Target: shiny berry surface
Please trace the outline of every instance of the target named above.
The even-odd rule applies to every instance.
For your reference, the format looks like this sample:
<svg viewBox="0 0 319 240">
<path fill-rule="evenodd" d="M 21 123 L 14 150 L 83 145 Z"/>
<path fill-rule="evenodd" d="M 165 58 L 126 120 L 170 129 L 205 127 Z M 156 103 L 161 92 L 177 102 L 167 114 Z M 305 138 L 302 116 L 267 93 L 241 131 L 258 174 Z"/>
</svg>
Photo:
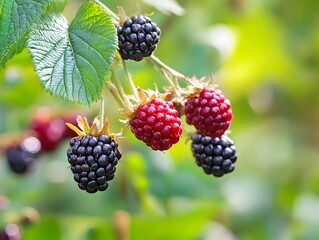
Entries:
<svg viewBox="0 0 319 240">
<path fill-rule="evenodd" d="M 121 56 L 124 60 L 130 59 L 132 60 L 139 61 L 146 57 L 150 57 L 155 50 L 159 41 L 159 37 L 161 32 L 155 23 L 148 17 L 139 15 L 141 16 L 134 16 L 126 20 L 121 26 L 117 26 L 119 52 Z"/>
<path fill-rule="evenodd" d="M 187 100 L 185 104 L 185 108 L 186 122 L 191 125 L 194 125 L 198 132 L 210 137 L 213 138 L 222 136 L 229 127 L 233 116 L 231 109 L 231 105 L 228 99 L 226 99 L 220 90 L 216 90 L 208 88 L 204 88 L 200 94 L 196 97 Z"/>
<path fill-rule="evenodd" d="M 191 147 L 194 158 L 195 157 L 197 165 L 203 168 L 204 172 L 207 174 L 211 174 L 216 177 L 220 177 L 228 173 L 232 172 L 235 168 L 234 163 L 237 161 L 236 148 L 232 140 L 226 136 L 217 137 L 213 139 L 207 136 L 197 133 L 192 135 L 192 140 Z"/>
<path fill-rule="evenodd" d="M 146 145 L 151 147 L 154 150 L 167 150 L 179 141 L 182 133 L 181 121 L 176 110 L 171 102 L 166 102 L 160 98 L 156 98 L 146 104 L 139 106 L 136 112 L 136 116 L 131 119 L 130 122 L 131 130 L 137 139 L 142 140 Z"/>
<path fill-rule="evenodd" d="M 85 135 L 72 138 L 70 141 L 70 146 L 67 152 L 68 160 L 70 164 L 70 168 L 74 175 L 73 178 L 78 184 L 79 188 L 88 192 L 89 193 L 94 193 L 98 191 L 105 191 L 108 187 L 108 181 L 113 180 L 118 162 L 122 155 L 118 148 L 118 144 L 110 136 L 106 135 L 95 136 Z"/>
</svg>

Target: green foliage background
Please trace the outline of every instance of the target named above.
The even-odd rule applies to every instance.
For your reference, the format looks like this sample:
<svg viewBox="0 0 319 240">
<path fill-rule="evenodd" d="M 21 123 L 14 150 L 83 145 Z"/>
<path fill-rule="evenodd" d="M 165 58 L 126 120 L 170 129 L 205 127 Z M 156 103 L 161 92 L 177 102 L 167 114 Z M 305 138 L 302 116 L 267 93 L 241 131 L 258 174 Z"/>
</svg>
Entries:
<svg viewBox="0 0 319 240">
<path fill-rule="evenodd" d="M 162 29 L 161 41 L 155 54 L 170 66 L 187 75 L 208 76 L 212 71 L 216 82 L 231 101 L 234 114 L 230 137 L 237 143 L 238 159 L 235 172 L 218 180 L 205 174 L 196 165 L 191 155 L 188 138 L 193 129 L 187 125 L 181 141 L 166 153 L 154 152 L 135 139 L 127 128 L 123 130 L 127 137 L 119 142 L 123 155 L 116 176 L 108 191 L 91 195 L 79 190 L 72 178 L 66 158 L 67 141 L 53 154 L 41 156 L 33 172 L 23 177 L 15 175 L 8 170 L 3 154 L 0 158 L 0 193 L 10 199 L 6 207 L 0 210 L 0 227 L 11 222 L 21 215 L 26 207 L 33 207 L 40 213 L 40 219 L 36 223 L 22 228 L 23 239 L 116 239 L 114 216 L 121 210 L 126 211 L 131 217 L 130 232 L 131 239 L 315 239 L 319 237 L 319 124 L 319 2 L 314 0 L 297 1 L 273 0 L 199 0 L 195 1 L 179 0 L 179 4 L 184 8 L 184 15 L 178 16 L 173 14 L 167 15 L 142 1 L 138 2 L 143 13 L 153 13 L 152 18 Z M 84 108 L 87 114 L 94 115 L 99 105 L 89 108 L 69 103 L 51 96 L 42 89 L 34 71 L 29 53 L 25 50 L 7 63 L 0 76 L 0 134 L 24 131 L 36 107 L 45 105 L 61 111 Z M 135 84 L 152 89 L 155 82 L 160 88 L 165 84 L 164 79 L 146 60 L 139 63 L 128 62 Z M 106 115 L 110 118 L 112 131 L 119 131 L 123 126 L 118 120 L 120 116 L 112 98 L 106 91 Z M 117 6 L 123 6 L 129 16 L 136 11 L 136 1 L 102 1 L 115 11 Z M 83 1 L 69 0 L 63 12 L 70 22 Z"/>
</svg>

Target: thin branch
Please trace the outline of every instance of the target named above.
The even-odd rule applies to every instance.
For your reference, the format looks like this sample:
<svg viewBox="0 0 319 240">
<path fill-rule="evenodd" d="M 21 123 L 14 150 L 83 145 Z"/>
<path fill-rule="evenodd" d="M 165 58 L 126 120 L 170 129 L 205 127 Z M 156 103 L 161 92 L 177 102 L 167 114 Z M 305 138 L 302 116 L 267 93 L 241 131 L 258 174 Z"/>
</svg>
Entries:
<svg viewBox="0 0 319 240">
<path fill-rule="evenodd" d="M 100 113 L 100 131 L 103 127 L 104 123 L 104 98 L 103 93 L 101 98 Z"/>
<path fill-rule="evenodd" d="M 136 99 L 137 102 L 139 100 L 139 96 L 136 88 L 133 81 L 131 76 L 128 70 L 125 60 L 122 60 L 122 63 L 123 67 L 126 77 L 129 82 L 130 87 L 133 94 Z"/>
</svg>

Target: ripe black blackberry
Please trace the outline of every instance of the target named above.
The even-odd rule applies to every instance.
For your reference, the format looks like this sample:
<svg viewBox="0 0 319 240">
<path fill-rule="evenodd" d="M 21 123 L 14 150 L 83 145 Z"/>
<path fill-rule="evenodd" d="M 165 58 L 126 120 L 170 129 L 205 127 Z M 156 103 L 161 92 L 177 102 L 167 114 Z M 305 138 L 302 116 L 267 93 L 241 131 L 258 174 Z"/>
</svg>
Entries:
<svg viewBox="0 0 319 240">
<path fill-rule="evenodd" d="M 124 60 L 131 59 L 136 61 L 140 61 L 145 57 L 149 57 L 155 51 L 159 38 L 161 31 L 154 22 L 152 22 L 150 18 L 145 16 L 140 15 L 138 16 L 134 16 L 124 21 L 122 25 L 117 26 L 118 42 L 119 52 L 121 56 Z"/>
<path fill-rule="evenodd" d="M 31 167 L 35 159 L 35 155 L 29 152 L 24 149 L 19 145 L 15 145 L 17 146 L 11 146 L 6 150 L 6 154 L 8 165 L 12 172 L 19 174 L 23 174 L 27 172 Z"/>
<path fill-rule="evenodd" d="M 204 172 L 207 174 L 211 174 L 216 177 L 220 177 L 224 175 L 233 171 L 235 167 L 234 164 L 237 159 L 235 146 L 232 140 L 226 136 L 217 137 L 213 139 L 207 136 L 198 133 L 194 133 L 192 137 L 192 142 L 191 146 L 193 155 L 195 157 L 197 165 L 203 168 Z"/>
<path fill-rule="evenodd" d="M 70 147 L 67 152 L 68 160 L 71 166 L 71 170 L 74 175 L 74 180 L 77 182 L 80 189 L 85 190 L 89 193 L 94 193 L 98 191 L 105 191 L 108 187 L 108 181 L 112 180 L 114 176 L 118 162 L 122 155 L 118 149 L 118 145 L 110 136 L 106 135 L 94 136 L 86 135 L 72 138 L 70 141 Z"/>
<path fill-rule="evenodd" d="M 98 191 L 105 191 L 108 187 L 108 181 L 113 180 L 118 162 L 122 156 L 121 152 L 119 151 L 117 142 L 115 141 L 116 137 L 114 134 L 109 134 L 108 131 L 109 127 L 107 118 L 102 129 L 99 129 L 100 124 L 98 119 L 95 119 L 91 127 L 89 126 L 86 119 L 79 116 L 76 119 L 81 130 L 69 123 L 66 125 L 80 136 L 75 137 L 70 140 L 70 146 L 67 151 L 67 155 L 71 170 L 74 174 L 73 178 L 77 182 L 80 189 L 85 190 L 89 193 L 94 193 Z"/>
<path fill-rule="evenodd" d="M 21 142 L 21 144 L 18 144 L 10 146 L 6 149 L 6 156 L 9 168 L 10 168 L 12 172 L 19 174 L 24 174 L 28 172 L 31 168 L 40 150 L 41 146 L 41 145 L 38 139 L 34 137 L 28 137 Z"/>
</svg>

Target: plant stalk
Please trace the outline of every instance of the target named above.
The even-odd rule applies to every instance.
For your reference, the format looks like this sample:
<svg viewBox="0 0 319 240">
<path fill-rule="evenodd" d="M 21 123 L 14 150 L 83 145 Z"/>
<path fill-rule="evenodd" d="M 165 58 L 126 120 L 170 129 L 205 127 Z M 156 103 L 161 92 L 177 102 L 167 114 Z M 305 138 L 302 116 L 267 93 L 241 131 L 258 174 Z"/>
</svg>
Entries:
<svg viewBox="0 0 319 240">
<path fill-rule="evenodd" d="M 102 93 L 100 108 L 100 130 L 103 128 L 104 124 L 104 106 L 105 108 L 104 103 L 104 97 Z"/>
<path fill-rule="evenodd" d="M 123 67 L 126 77 L 129 82 L 130 87 L 133 94 L 137 101 L 139 100 L 139 96 L 136 88 L 133 81 L 131 76 L 128 70 L 125 60 L 122 59 L 122 63 Z"/>
<path fill-rule="evenodd" d="M 153 55 L 152 54 L 149 58 L 149 59 L 157 68 L 166 70 L 169 74 L 178 78 L 185 81 L 188 81 L 188 77 L 187 77 L 181 73 L 171 68 L 161 61 L 160 59 Z"/>
<path fill-rule="evenodd" d="M 107 83 L 106 84 L 108 89 L 120 107 L 124 109 L 125 108 L 125 104 L 123 100 L 120 97 L 118 93 L 117 89 L 113 83 L 109 82 Z"/>
</svg>

